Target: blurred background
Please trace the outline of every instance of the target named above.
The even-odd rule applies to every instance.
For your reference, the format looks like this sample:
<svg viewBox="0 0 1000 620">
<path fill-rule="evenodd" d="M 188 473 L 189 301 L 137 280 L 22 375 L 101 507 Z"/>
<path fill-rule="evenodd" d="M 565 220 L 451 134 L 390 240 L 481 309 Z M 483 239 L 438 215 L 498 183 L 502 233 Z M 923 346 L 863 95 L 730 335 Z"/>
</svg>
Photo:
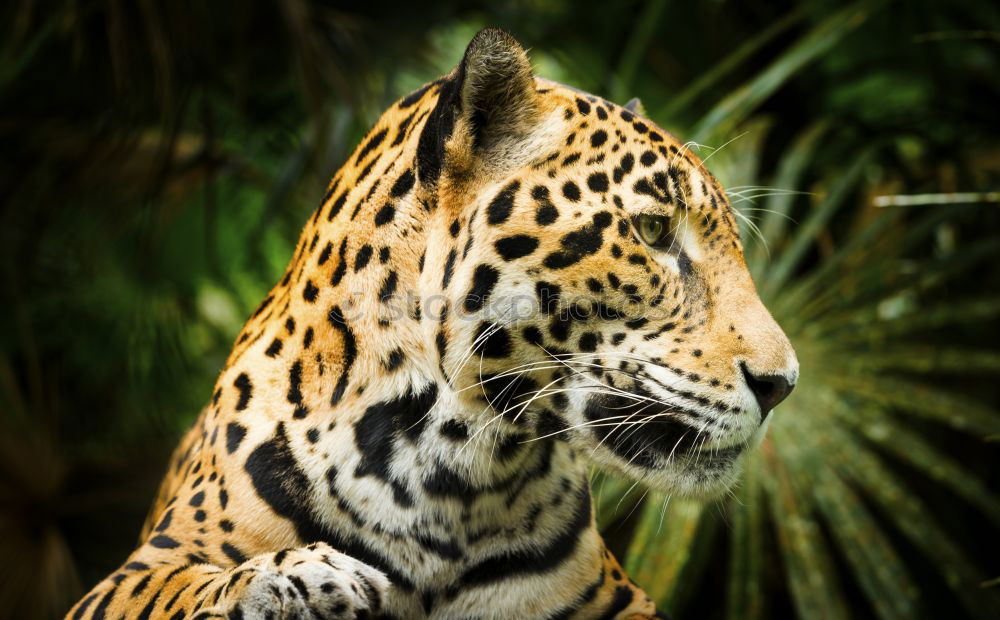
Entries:
<svg viewBox="0 0 1000 620">
<path fill-rule="evenodd" d="M 728 189 L 740 215 L 749 261 L 762 296 L 799 350 L 801 385 L 779 410 L 742 483 L 728 497 L 702 504 L 677 500 L 599 474 L 593 483 L 605 535 L 634 578 L 676 618 L 1000 618 L 1000 139 L 1000 4 L 990 0 L 629 1 L 339 2 L 311 1 L 11 0 L 0 5 L 0 571 L 0 617 L 54 618 L 129 554 L 172 447 L 204 403 L 242 321 L 279 276 L 329 177 L 388 103 L 456 65 L 468 40 L 482 25 L 504 26 L 530 48 L 537 73 L 622 103 L 639 96 L 650 117 L 696 150 Z"/>
</svg>

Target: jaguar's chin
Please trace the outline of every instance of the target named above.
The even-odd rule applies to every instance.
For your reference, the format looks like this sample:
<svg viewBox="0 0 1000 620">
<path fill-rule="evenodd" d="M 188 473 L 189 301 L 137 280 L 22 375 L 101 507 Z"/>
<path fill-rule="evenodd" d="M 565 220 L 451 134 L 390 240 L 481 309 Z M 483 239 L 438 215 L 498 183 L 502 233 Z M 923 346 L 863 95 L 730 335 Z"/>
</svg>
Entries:
<svg viewBox="0 0 1000 620">
<path fill-rule="evenodd" d="M 649 478 L 650 486 L 677 496 L 707 499 L 722 494 L 736 483 L 741 473 L 746 451 L 743 445 L 715 450 L 708 449 L 682 455 L 665 464 L 661 471 L 652 473 Z"/>
<path fill-rule="evenodd" d="M 752 453 L 758 448 L 766 433 L 769 422 L 769 417 L 759 426 L 748 439 L 725 447 L 706 447 L 688 451 L 665 463 L 659 471 L 650 472 L 645 481 L 652 487 L 673 495 L 701 499 L 711 499 L 724 493 L 738 482 L 744 466 Z"/>
</svg>

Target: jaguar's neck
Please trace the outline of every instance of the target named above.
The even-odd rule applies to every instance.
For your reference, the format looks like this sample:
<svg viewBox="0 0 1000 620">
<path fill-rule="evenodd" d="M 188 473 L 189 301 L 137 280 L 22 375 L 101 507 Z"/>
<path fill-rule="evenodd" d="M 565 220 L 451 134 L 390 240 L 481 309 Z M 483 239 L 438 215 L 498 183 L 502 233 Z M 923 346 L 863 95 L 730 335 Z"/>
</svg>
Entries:
<svg viewBox="0 0 1000 620">
<path fill-rule="evenodd" d="M 583 461 L 561 438 L 538 439 L 538 414 L 530 411 L 520 414 L 509 405 L 522 392 L 512 378 L 478 377 L 460 342 L 454 342 L 459 301 L 448 297 L 448 280 L 467 266 L 447 252 L 454 244 L 458 216 L 438 200 L 437 180 L 423 173 L 432 167 L 427 150 L 418 148 L 436 113 L 436 93 L 433 85 L 402 122 L 388 126 L 381 120 L 332 181 L 324 201 L 305 228 L 286 273 L 245 326 L 220 384 L 256 394 L 249 408 L 283 425 L 292 445 L 305 435 L 307 451 L 321 456 L 330 494 L 336 494 L 346 516 L 364 522 L 364 506 L 395 506 L 378 520 L 384 528 L 404 531 L 431 514 L 442 521 L 441 540 L 481 541 L 490 531 L 519 524 L 530 537 L 538 520 L 573 521 L 585 502 L 589 525 L 589 505 Z M 275 360 L 244 373 L 242 358 Z M 562 506 L 539 515 L 543 502 L 559 502 Z"/>
<path fill-rule="evenodd" d="M 392 386 L 397 398 L 368 402 L 353 424 L 353 438 L 360 457 L 353 473 L 354 478 L 371 476 L 390 487 L 395 505 L 405 509 L 422 502 L 430 506 L 425 510 L 415 510 L 416 514 L 448 515 L 453 530 L 475 538 L 475 531 L 501 524 L 528 523 L 536 519 L 542 502 L 565 501 L 565 517 L 570 519 L 587 485 L 585 460 L 562 436 L 544 437 L 537 425 L 508 420 L 483 400 L 465 397 L 468 390 L 457 390 L 447 383 L 414 376 L 406 387 Z M 373 392 L 384 393 L 385 385 L 371 385 Z M 537 414 L 523 419 L 537 420 Z"/>
<path fill-rule="evenodd" d="M 557 438 L 536 439 L 536 433 L 503 421 L 483 410 L 464 407 L 449 384 L 415 383 L 400 390 L 401 396 L 386 401 L 370 401 L 349 424 L 338 422 L 326 445 L 353 445 L 351 452 L 329 453 L 318 507 L 328 528 L 329 542 L 384 569 L 404 591 L 459 588 L 472 584 L 486 585 L 520 573 L 529 574 L 561 562 L 579 563 L 578 571 L 593 571 L 603 549 L 594 524 L 584 458 L 567 442 Z M 373 547 L 350 540 L 375 541 Z M 372 384 L 372 392 L 385 386 Z"/>
</svg>

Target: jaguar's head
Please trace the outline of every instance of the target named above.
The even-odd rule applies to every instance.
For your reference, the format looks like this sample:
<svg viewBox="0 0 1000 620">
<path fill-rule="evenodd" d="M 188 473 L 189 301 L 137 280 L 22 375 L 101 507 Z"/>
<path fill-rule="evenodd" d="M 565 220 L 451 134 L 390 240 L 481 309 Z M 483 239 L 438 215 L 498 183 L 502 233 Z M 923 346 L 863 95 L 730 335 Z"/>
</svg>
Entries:
<svg viewBox="0 0 1000 620">
<path fill-rule="evenodd" d="M 537 437 L 550 436 L 574 442 L 597 463 L 672 492 L 706 495 L 727 487 L 736 477 L 740 455 L 761 436 L 771 410 L 786 397 L 798 379 L 798 362 L 789 341 L 759 299 L 745 264 L 733 210 L 721 187 L 697 157 L 667 133 L 629 109 L 533 76 L 525 51 L 505 32 L 487 29 L 475 36 L 458 68 L 439 86 L 441 95 L 420 140 L 420 175 L 434 174 L 439 216 L 429 231 L 428 261 L 443 264 L 443 273 L 423 273 L 428 286 L 443 287 L 449 310 L 432 336 L 443 355 L 441 368 L 452 385 L 496 420 Z"/>
</svg>

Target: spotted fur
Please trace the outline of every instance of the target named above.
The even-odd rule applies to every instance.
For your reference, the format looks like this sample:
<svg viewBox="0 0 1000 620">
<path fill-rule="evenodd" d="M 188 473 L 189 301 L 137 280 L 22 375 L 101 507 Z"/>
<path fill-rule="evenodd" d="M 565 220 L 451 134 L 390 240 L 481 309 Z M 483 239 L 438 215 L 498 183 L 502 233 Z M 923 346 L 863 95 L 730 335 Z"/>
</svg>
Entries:
<svg viewBox="0 0 1000 620">
<path fill-rule="evenodd" d="M 722 189 L 698 159 L 668 134 L 632 110 L 533 76 L 525 52 L 506 32 L 486 30 L 475 36 L 457 70 L 394 103 L 337 173 L 304 230 L 285 275 L 248 319 L 218 380 L 211 401 L 178 448 L 143 531 L 141 547 L 72 609 L 69 618 L 350 618 L 638 618 L 656 615 L 654 604 L 624 573 L 598 534 L 586 475 L 591 462 L 676 494 L 707 495 L 733 482 L 740 453 L 761 435 L 768 410 L 795 381 L 798 364 L 786 338 L 759 301 L 744 264 L 732 209 Z M 670 217 L 671 244 L 653 248 L 638 237 L 634 219 L 644 213 Z"/>
</svg>

